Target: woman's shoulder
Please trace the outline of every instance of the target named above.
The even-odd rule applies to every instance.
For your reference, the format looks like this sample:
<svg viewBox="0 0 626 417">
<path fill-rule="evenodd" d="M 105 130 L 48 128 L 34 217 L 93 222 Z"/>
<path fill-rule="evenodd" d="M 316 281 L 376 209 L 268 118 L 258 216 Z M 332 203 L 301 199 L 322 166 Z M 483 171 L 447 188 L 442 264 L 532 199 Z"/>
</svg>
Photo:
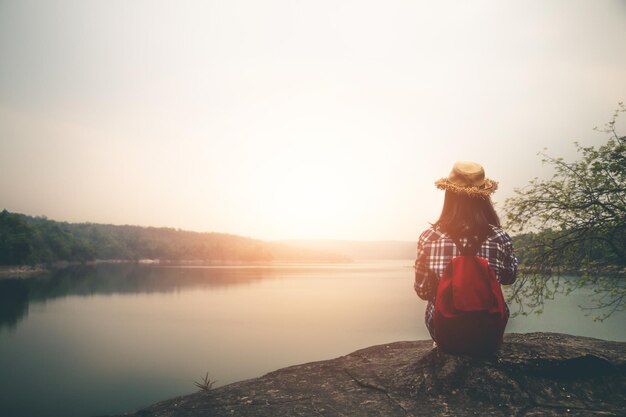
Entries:
<svg viewBox="0 0 626 417">
<path fill-rule="evenodd" d="M 511 237 L 503 230 L 501 226 L 490 225 L 493 232 L 489 237 L 490 241 L 491 240 L 499 241 L 500 243 L 511 242 Z"/>
<path fill-rule="evenodd" d="M 423 244 L 429 242 L 438 240 L 447 237 L 444 232 L 435 225 L 431 225 L 431 226 L 422 232 L 419 237 L 418 242 Z"/>
</svg>

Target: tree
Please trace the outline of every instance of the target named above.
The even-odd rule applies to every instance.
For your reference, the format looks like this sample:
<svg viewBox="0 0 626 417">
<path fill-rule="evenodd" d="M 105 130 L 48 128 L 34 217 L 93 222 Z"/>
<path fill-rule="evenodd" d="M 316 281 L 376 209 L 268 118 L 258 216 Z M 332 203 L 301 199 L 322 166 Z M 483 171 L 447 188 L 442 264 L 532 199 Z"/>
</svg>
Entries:
<svg viewBox="0 0 626 417">
<path fill-rule="evenodd" d="M 540 313 L 544 300 L 553 298 L 557 292 L 568 293 L 580 287 L 592 286 L 596 295 L 589 309 L 599 309 L 600 313 L 596 318 L 601 320 L 616 311 L 624 311 L 626 296 L 626 189 L 626 136 L 619 136 L 616 130 L 616 122 L 621 113 L 626 112 L 626 106 L 619 102 L 619 107 L 604 128 L 595 130 L 606 133 L 609 138 L 606 143 L 598 147 L 586 147 L 574 142 L 581 159 L 573 162 L 541 153 L 543 162 L 553 166 L 554 174 L 549 180 L 535 178 L 524 188 L 515 190 L 515 196 L 506 200 L 505 205 L 507 225 L 512 232 L 527 232 L 514 237 L 521 263 L 519 277 L 513 289 L 511 298 L 519 303 L 522 314 L 526 307 Z"/>
<path fill-rule="evenodd" d="M 25 264 L 29 262 L 31 258 L 33 248 L 32 247 L 33 230 L 28 224 L 21 219 L 19 215 L 13 214 L 4 209 L 0 214 L 0 265 L 8 265 Z"/>
</svg>

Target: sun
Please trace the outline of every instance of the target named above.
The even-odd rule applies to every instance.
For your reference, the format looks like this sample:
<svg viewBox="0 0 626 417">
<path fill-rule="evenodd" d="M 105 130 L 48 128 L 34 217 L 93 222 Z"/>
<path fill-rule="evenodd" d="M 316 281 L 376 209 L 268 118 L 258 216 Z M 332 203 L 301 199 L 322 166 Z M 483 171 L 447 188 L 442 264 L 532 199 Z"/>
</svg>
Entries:
<svg viewBox="0 0 626 417">
<path fill-rule="evenodd" d="M 277 234 L 294 238 L 323 238 L 334 237 L 361 220 L 359 216 L 361 212 L 358 205 L 363 195 L 363 185 L 356 165 L 342 160 L 335 154 L 320 153 L 311 155 L 304 159 L 292 154 L 278 156 L 267 164 L 266 169 L 257 173 L 256 208 L 260 216 L 270 223 Z"/>
</svg>

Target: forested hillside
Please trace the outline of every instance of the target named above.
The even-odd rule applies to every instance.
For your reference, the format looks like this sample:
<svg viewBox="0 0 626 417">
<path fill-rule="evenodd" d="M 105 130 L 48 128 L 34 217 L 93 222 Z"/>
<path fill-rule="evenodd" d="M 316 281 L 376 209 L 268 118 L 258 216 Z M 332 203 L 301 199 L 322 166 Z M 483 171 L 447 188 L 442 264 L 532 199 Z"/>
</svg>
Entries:
<svg viewBox="0 0 626 417">
<path fill-rule="evenodd" d="M 347 261 L 345 257 L 326 252 L 299 248 L 221 233 L 202 233 L 165 228 L 130 226 L 122 226 L 88 223 L 70 223 L 53 221 L 43 217 L 34 217 L 3 210 L 0 214 L 0 265 L 22 265 L 45 264 L 62 261 L 79 262 L 95 260 L 126 260 L 155 259 L 177 261 L 265 262 L 271 261 L 328 262 Z"/>
</svg>

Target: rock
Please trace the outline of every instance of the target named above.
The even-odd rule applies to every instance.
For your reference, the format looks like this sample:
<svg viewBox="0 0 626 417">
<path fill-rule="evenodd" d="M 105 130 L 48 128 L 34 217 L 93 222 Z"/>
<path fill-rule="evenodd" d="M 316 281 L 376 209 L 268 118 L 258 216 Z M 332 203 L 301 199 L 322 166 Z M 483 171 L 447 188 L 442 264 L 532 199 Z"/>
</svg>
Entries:
<svg viewBox="0 0 626 417">
<path fill-rule="evenodd" d="M 506 334 L 503 346 L 493 355 L 480 358 L 450 355 L 433 349 L 431 341 L 399 342 L 366 348 L 336 359 L 293 366 L 275 371 L 258 378 L 235 383 L 206 392 L 197 393 L 161 402 L 126 416 L 146 417 L 245 416 L 452 416 L 527 416 L 626 416 L 626 343 L 551 333 L 526 334 Z"/>
</svg>

